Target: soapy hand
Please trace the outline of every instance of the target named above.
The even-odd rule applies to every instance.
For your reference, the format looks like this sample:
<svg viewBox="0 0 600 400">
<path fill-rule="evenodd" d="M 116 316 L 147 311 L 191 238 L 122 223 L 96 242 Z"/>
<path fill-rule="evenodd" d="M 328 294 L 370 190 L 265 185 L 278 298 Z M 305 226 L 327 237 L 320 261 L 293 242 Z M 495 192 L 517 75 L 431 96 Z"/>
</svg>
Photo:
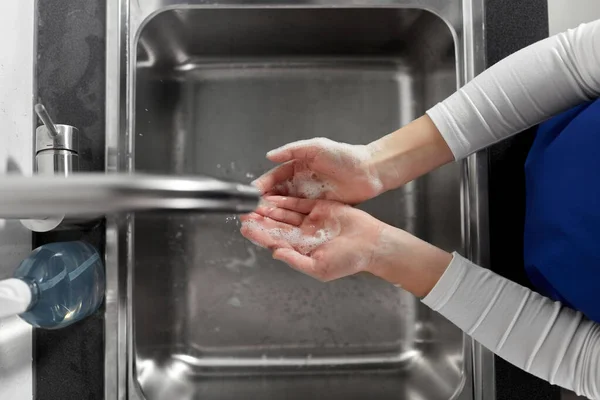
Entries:
<svg viewBox="0 0 600 400">
<path fill-rule="evenodd" d="M 278 196 L 268 196 L 256 212 L 242 217 L 241 233 L 252 242 L 273 251 L 273 257 L 304 273 L 322 281 L 329 281 L 360 272 L 368 272 L 405 289 L 418 296 L 425 296 L 435 285 L 453 258 L 450 254 L 404 231 L 381 222 L 364 212 L 348 205 L 333 201 L 304 199 Z"/>
<path fill-rule="evenodd" d="M 340 143 L 324 138 L 316 138 L 291 143 L 267 153 L 267 159 L 282 164 L 257 179 L 254 183 L 263 194 L 289 196 L 311 199 L 324 199 L 333 200 L 349 204 L 356 204 L 374 197 L 383 192 L 383 185 L 380 177 L 372 162 L 372 152 L 369 146 Z"/>
<path fill-rule="evenodd" d="M 381 230 L 385 225 L 361 210 L 334 201 L 315 200 L 275 196 L 266 197 L 267 204 L 259 207 L 256 212 L 242 217 L 242 226 L 241 233 L 247 238 L 258 245 L 271 249 L 274 258 L 282 261 L 296 269 L 322 281 L 328 281 L 371 269 L 377 252 L 380 248 Z"/>
</svg>

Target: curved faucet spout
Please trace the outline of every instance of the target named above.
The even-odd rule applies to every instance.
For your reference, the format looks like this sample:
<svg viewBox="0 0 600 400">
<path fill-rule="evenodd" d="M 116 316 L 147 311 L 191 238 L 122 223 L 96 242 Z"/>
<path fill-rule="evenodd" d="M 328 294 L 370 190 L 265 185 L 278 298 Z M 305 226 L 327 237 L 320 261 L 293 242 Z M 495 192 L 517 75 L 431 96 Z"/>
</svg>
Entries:
<svg viewBox="0 0 600 400">
<path fill-rule="evenodd" d="M 259 191 L 251 186 L 198 176 L 190 177 L 181 177 L 139 174 L 119 174 L 81 173 L 70 177 L 50 176 L 4 176 L 0 177 L 0 218 L 42 218 L 52 215 L 81 216 L 127 212 L 158 212 L 175 211 L 198 212 L 246 213 L 254 210 L 258 204 L 260 196 Z"/>
</svg>

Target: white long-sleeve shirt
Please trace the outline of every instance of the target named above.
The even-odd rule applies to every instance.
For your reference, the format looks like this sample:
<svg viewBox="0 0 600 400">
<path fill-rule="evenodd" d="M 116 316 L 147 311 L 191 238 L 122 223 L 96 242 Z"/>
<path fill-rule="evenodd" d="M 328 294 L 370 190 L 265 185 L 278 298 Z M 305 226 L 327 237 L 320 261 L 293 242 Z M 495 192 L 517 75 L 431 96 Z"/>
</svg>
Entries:
<svg viewBox="0 0 600 400">
<path fill-rule="evenodd" d="M 480 267 L 455 254 L 453 260 L 443 276 L 423 302 L 443 315 L 475 339 L 501 357 L 532 374 L 592 399 L 600 400 L 600 325 L 588 320 L 579 313 Z M 484 72 L 447 99 L 435 106 L 427 112 L 448 144 L 456 159 L 461 159 L 474 152 L 524 130 L 583 102 L 600 97 L 600 21 L 596 21 L 536 43 L 508 57 Z"/>
</svg>

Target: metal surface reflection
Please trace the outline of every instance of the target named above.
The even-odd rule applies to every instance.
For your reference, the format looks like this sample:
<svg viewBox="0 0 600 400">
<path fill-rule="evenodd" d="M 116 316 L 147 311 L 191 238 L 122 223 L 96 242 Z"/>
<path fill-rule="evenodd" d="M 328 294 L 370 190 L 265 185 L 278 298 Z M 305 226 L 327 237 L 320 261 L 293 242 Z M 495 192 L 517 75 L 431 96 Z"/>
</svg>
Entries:
<svg viewBox="0 0 600 400">
<path fill-rule="evenodd" d="M 272 166 L 264 158 L 265 151 L 294 140 L 318 136 L 351 143 L 366 143 L 407 123 L 479 72 L 482 65 L 482 3 L 478 1 L 442 0 L 352 1 L 196 1 L 114 0 L 109 2 L 108 75 L 108 170 L 164 174 L 204 174 L 245 183 Z M 412 295 L 369 276 L 357 276 L 323 285 L 272 260 L 269 253 L 257 248 L 241 237 L 236 217 L 179 215 L 109 224 L 107 258 L 112 296 L 107 303 L 106 398 L 161 399 L 298 399 L 330 397 L 337 399 L 494 399 L 491 356 L 439 315 L 425 308 Z M 485 157 L 477 156 L 464 165 L 453 164 L 361 206 L 374 216 L 447 249 L 462 249 L 479 263 L 486 263 Z"/>
</svg>

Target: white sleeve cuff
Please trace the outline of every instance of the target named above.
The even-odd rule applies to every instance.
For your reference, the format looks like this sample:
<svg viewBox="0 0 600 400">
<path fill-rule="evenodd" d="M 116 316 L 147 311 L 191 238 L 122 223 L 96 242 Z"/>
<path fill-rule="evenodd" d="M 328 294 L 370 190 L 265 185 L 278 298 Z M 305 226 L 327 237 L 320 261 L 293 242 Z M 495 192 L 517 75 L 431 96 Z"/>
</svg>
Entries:
<svg viewBox="0 0 600 400">
<path fill-rule="evenodd" d="M 461 262 L 461 256 L 455 252 L 452 255 L 453 257 L 449 265 L 435 286 L 426 297 L 422 299 L 422 302 L 433 310 L 437 311 L 447 303 L 457 290 L 459 283 L 463 280 L 465 272 L 464 263 Z"/>
<path fill-rule="evenodd" d="M 455 160 L 459 160 L 465 158 L 468 154 L 471 147 L 469 141 L 462 133 L 461 129 L 456 124 L 455 120 L 451 117 L 446 105 L 443 103 L 438 103 L 426 112 L 438 130 L 453 154 Z"/>
</svg>

